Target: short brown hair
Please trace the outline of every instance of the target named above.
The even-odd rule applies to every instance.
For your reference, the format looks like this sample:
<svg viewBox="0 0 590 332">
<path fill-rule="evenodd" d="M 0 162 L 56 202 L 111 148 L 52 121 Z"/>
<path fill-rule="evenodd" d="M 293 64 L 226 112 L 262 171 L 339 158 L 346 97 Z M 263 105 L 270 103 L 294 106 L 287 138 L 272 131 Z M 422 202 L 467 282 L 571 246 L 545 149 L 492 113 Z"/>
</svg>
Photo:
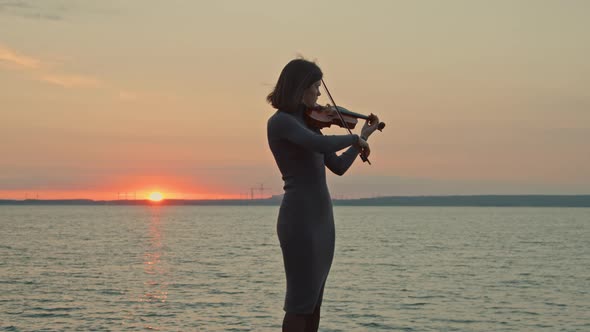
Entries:
<svg viewBox="0 0 590 332">
<path fill-rule="evenodd" d="M 266 98 L 269 103 L 276 109 L 289 112 L 294 112 L 300 104 L 304 91 L 314 83 L 322 79 L 323 74 L 318 65 L 313 62 L 300 58 L 290 61 L 283 69 L 279 77 L 276 85 L 272 92 Z"/>
</svg>

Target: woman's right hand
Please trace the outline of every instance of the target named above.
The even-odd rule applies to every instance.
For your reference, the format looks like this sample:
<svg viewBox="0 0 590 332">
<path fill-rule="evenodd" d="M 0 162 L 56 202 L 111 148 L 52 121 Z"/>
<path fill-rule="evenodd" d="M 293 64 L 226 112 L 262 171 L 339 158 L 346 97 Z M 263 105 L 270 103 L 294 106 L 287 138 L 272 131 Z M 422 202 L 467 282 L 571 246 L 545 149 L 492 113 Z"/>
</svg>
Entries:
<svg viewBox="0 0 590 332">
<path fill-rule="evenodd" d="M 360 137 L 359 138 L 356 145 L 357 149 L 359 149 L 361 153 L 362 154 L 366 157 L 368 157 L 370 154 L 370 149 L 369 144 L 365 140 Z"/>
</svg>

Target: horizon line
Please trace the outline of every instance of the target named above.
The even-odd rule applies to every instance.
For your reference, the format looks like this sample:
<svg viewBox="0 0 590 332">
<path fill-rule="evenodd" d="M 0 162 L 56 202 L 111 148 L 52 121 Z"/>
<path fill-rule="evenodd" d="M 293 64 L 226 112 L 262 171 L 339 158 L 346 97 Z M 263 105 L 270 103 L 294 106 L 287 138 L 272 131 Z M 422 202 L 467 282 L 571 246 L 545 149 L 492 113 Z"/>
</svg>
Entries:
<svg viewBox="0 0 590 332">
<path fill-rule="evenodd" d="M 52 199 L 30 198 L 21 199 L 9 198 L 0 198 L 0 201 L 15 201 L 19 202 L 34 201 L 79 201 L 108 202 L 143 201 L 149 202 L 160 203 L 166 201 L 259 201 L 278 200 L 282 198 L 283 194 L 279 194 L 263 198 L 196 198 L 192 199 L 188 198 L 164 198 L 159 201 L 153 201 L 148 198 L 143 198 L 107 199 L 75 198 L 58 198 Z M 590 196 L 590 192 L 586 194 L 454 194 L 432 195 L 384 195 L 350 198 L 344 198 L 332 197 L 332 200 L 346 201 L 347 200 L 375 200 L 387 198 L 431 198 L 454 197 L 542 197 L 579 197 Z"/>
</svg>

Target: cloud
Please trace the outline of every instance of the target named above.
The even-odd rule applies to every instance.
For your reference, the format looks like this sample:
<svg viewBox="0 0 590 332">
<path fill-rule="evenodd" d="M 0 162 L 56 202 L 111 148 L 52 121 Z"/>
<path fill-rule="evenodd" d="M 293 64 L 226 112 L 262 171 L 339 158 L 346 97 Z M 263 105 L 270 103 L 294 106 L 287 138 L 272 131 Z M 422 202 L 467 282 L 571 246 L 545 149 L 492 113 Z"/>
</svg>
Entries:
<svg viewBox="0 0 590 332">
<path fill-rule="evenodd" d="M 69 88 L 74 87 L 96 87 L 100 86 L 100 81 L 94 78 L 82 76 L 74 75 L 67 75 L 51 74 L 43 75 L 37 78 L 42 81 Z"/>
<path fill-rule="evenodd" d="M 18 54 L 18 53 L 10 49 L 4 47 L 0 44 L 0 64 L 4 65 L 8 67 L 27 69 L 38 69 L 40 66 L 40 60 L 30 57 Z"/>
<path fill-rule="evenodd" d="M 27 55 L 13 49 L 0 44 L 0 70 L 13 70 L 25 73 L 35 80 L 66 88 L 96 88 L 105 86 L 104 82 L 97 78 L 91 76 L 62 72 L 58 67 L 62 63 L 69 59 L 65 56 L 57 63 L 54 61 L 47 61 Z M 151 102 L 155 101 L 174 102 L 180 100 L 176 94 L 159 91 L 157 92 L 145 92 L 126 90 L 118 90 L 113 92 L 117 94 L 118 100 L 125 102 Z"/>
<path fill-rule="evenodd" d="M 18 1 L 14 0 L 8 1 L 0 0 L 0 14 L 12 16 L 16 16 L 31 19 L 57 21 L 64 20 L 63 14 L 68 11 L 68 7 L 65 6 L 63 1 L 48 0 L 40 1 Z"/>
<path fill-rule="evenodd" d="M 0 0 L 0 16 L 16 17 L 34 20 L 47 21 L 51 22 L 66 21 L 71 17 L 83 15 L 85 16 L 90 15 L 108 16 L 117 15 L 121 12 L 118 8 L 119 2 L 109 3 L 102 1 L 55 0 Z M 114 5 L 114 7 L 108 7 Z"/>
<path fill-rule="evenodd" d="M 23 54 L 0 44 L 0 70 L 2 67 L 14 70 L 22 71 L 30 75 L 36 80 L 68 88 L 79 87 L 96 87 L 100 86 L 100 81 L 96 78 L 88 76 L 58 72 L 46 63 L 39 59 L 29 56 Z"/>
</svg>

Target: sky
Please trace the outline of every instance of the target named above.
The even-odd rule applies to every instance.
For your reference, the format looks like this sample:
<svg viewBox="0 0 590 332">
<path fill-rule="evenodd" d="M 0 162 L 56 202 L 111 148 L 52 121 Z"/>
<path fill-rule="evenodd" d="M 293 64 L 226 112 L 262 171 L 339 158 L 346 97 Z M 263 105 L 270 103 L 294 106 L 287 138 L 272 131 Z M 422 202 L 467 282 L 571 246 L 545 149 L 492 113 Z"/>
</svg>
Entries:
<svg viewBox="0 0 590 332">
<path fill-rule="evenodd" d="M 264 197 L 282 193 L 282 179 L 266 141 L 266 121 L 275 112 L 265 100 L 285 64 L 299 55 L 316 62 L 323 69 L 325 81 L 337 104 L 360 114 L 375 113 L 388 126 L 370 138 L 372 166 L 357 160 L 343 177 L 327 173 L 330 190 L 335 199 L 389 195 L 590 194 L 590 21 L 589 1 L 506 1 L 253 1 L 89 1 L 55 0 L 34 1 L 0 0 L 0 199 L 55 199 L 70 198 L 115 199 L 122 197 L 146 198 L 150 192 L 159 191 L 167 198 L 194 199 Z M 347 134 L 343 128 L 328 128 L 324 134 Z M 329 103 L 323 94 L 319 103 Z"/>
</svg>

